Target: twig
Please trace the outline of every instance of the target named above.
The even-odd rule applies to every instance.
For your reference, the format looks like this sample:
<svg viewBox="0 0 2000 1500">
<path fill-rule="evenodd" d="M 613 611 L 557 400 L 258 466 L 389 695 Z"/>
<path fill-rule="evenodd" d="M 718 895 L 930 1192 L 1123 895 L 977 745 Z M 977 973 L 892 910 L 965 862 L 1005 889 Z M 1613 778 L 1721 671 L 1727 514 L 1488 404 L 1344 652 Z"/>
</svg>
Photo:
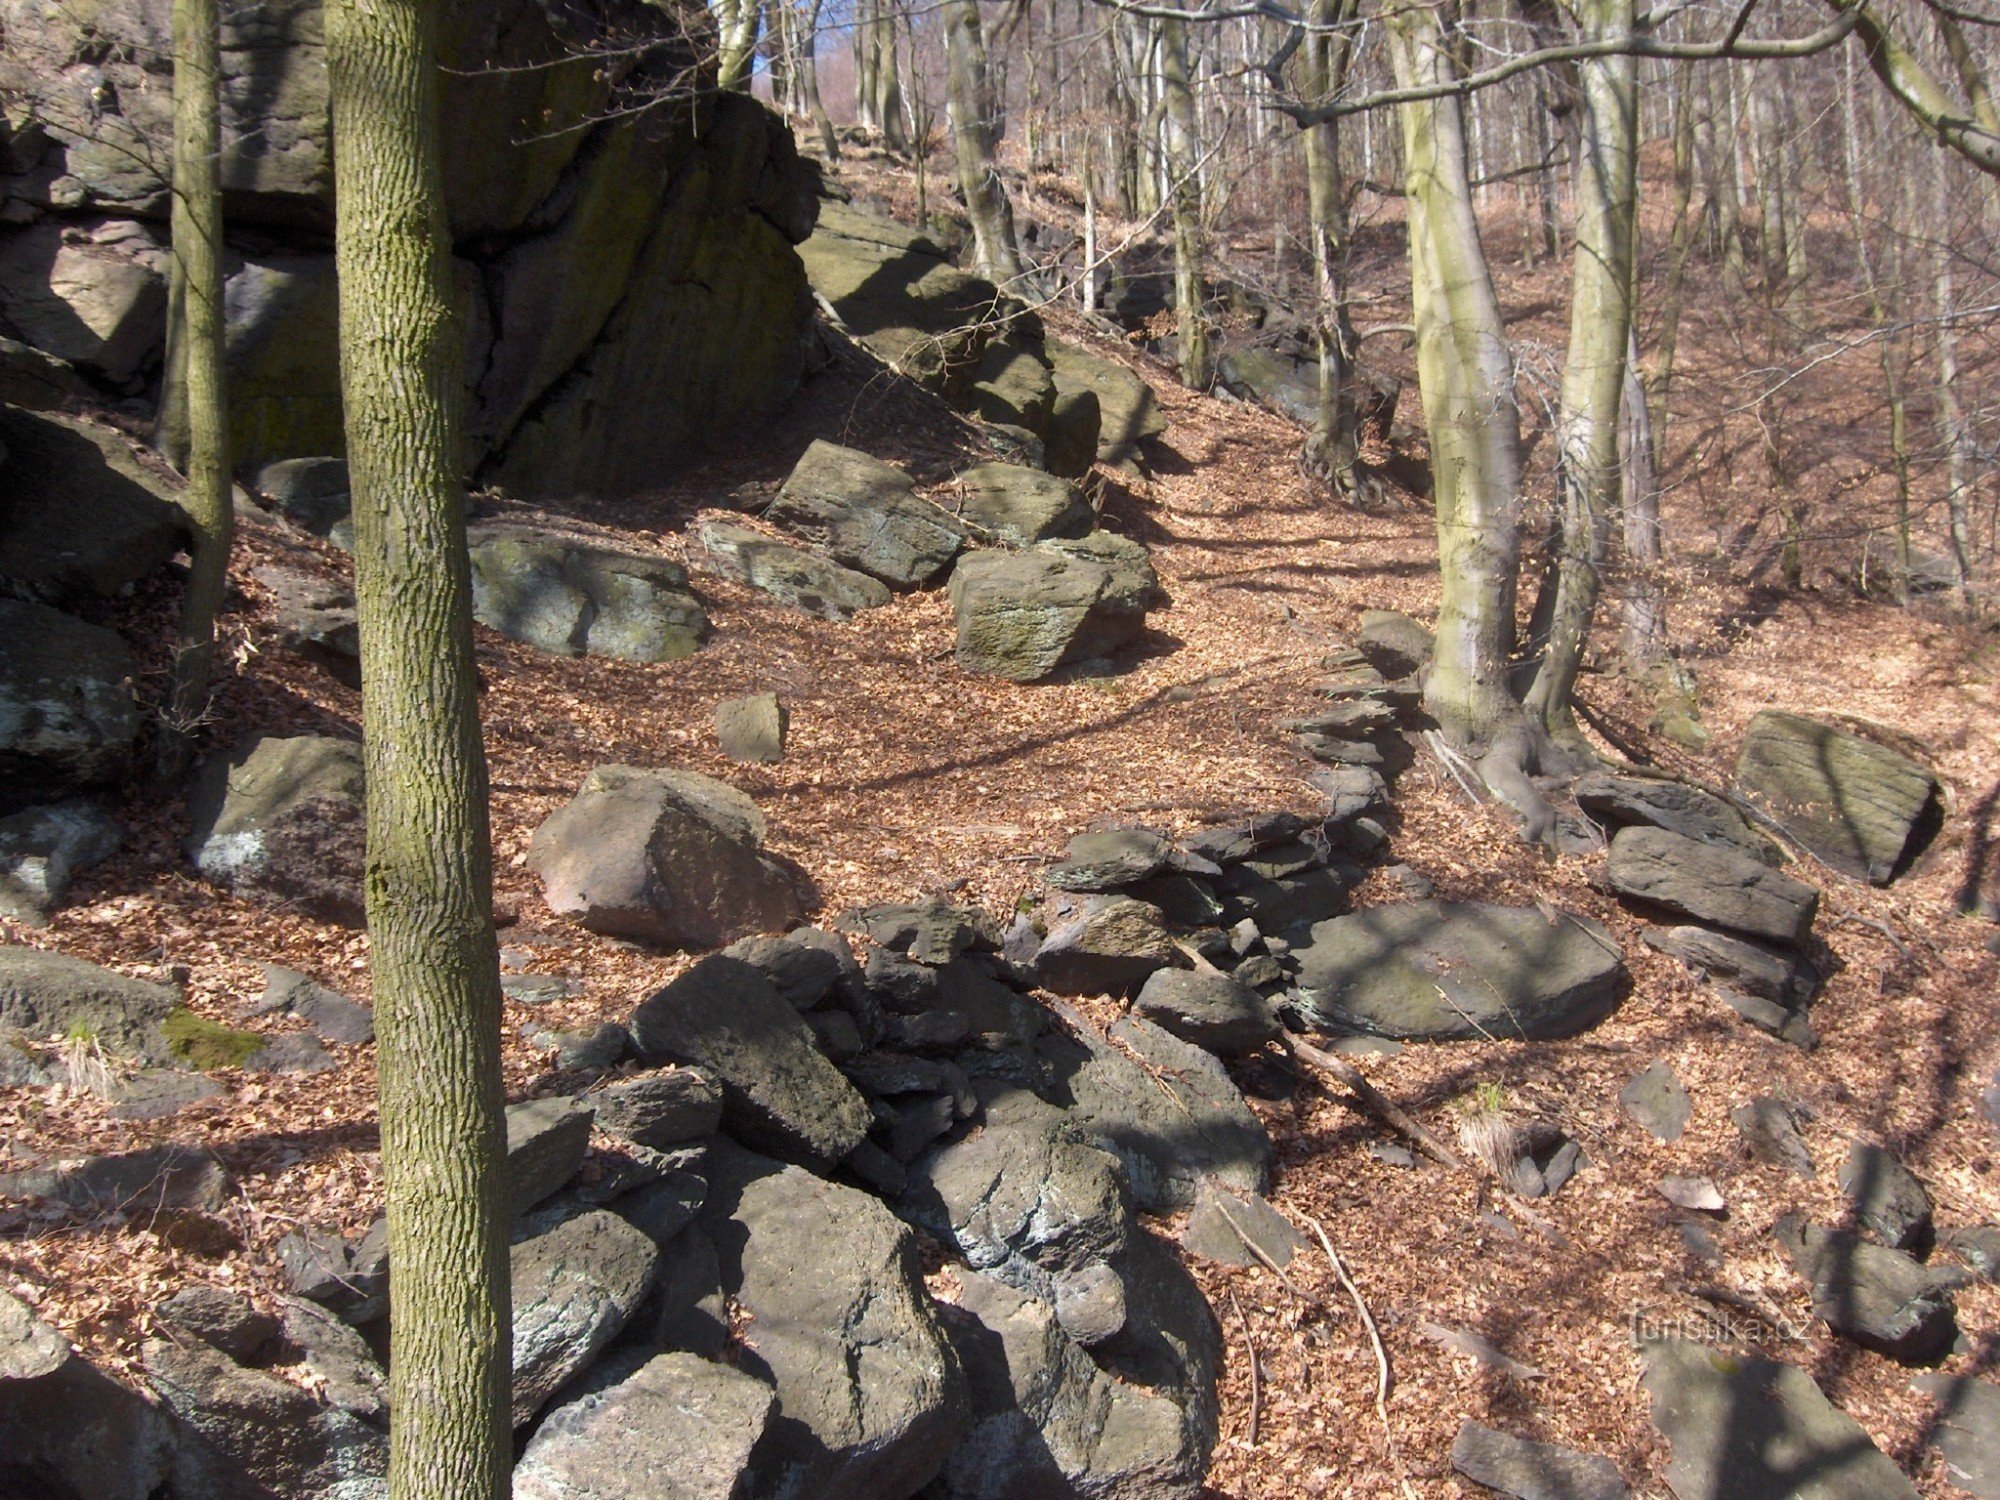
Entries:
<svg viewBox="0 0 2000 1500">
<path fill-rule="evenodd" d="M 1873 917 L 1855 911 L 1839 908 L 1832 908 L 1836 923 L 1851 923 L 1870 928 L 1880 933 L 1898 952 L 1906 963 L 1916 964 L 1916 957 L 1912 949 L 1899 938 L 1885 919 Z"/>
<path fill-rule="evenodd" d="M 1219 1193 L 1214 1200 L 1214 1207 L 1252 1255 L 1275 1275 L 1283 1286 L 1301 1301 L 1311 1305 L 1318 1305 L 1318 1300 L 1299 1288 L 1267 1252 L 1254 1241 L 1242 1225 L 1221 1201 Z"/>
<path fill-rule="evenodd" d="M 1250 1385 L 1250 1407 L 1247 1440 L 1248 1446 L 1254 1449 L 1258 1445 L 1261 1425 L 1262 1387 L 1259 1357 L 1247 1318 L 1232 1286 L 1229 1291 L 1230 1302 L 1242 1325 L 1247 1356 Z"/>
<path fill-rule="evenodd" d="M 1375 1394 L 1376 1409 L 1384 1430 L 1386 1444 L 1392 1461 L 1397 1469 L 1402 1490 L 1414 1499 L 1387 1411 L 1387 1400 L 1393 1388 L 1392 1369 L 1379 1329 L 1361 1293 L 1335 1249 L 1322 1223 L 1312 1215 L 1300 1209 L 1300 1214 L 1313 1229 L 1330 1261 L 1337 1278 L 1352 1300 L 1369 1337 L 1377 1365 L 1378 1375 Z"/>
<path fill-rule="evenodd" d="M 1424 730 L 1421 737 L 1426 744 L 1472 803 L 1476 806 L 1482 805 L 1483 800 L 1476 789 L 1461 770 L 1462 756 L 1452 749 L 1437 730 Z"/>
<path fill-rule="evenodd" d="M 1296 1057 L 1331 1075 L 1349 1089 L 1367 1110 L 1406 1138 L 1429 1158 L 1453 1170 L 1465 1170 L 1465 1164 L 1433 1134 L 1373 1087 L 1353 1065 L 1288 1033 L 1280 1040 Z"/>
</svg>

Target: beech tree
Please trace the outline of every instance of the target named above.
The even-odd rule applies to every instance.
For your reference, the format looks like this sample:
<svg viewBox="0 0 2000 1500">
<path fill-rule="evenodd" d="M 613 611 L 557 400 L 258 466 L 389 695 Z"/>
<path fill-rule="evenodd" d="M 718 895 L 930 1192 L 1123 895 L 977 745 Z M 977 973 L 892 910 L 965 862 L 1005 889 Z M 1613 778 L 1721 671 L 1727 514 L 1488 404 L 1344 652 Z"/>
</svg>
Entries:
<svg viewBox="0 0 2000 1500">
<path fill-rule="evenodd" d="M 174 0 L 172 15 L 174 142 L 171 218 L 172 281 L 167 383 L 171 394 L 163 426 L 170 452 L 176 449 L 187 481 L 183 499 L 191 534 L 191 565 L 177 641 L 169 699 L 160 734 L 158 763 L 163 780 L 184 775 L 192 756 L 194 730 L 205 715 L 215 653 L 216 622 L 226 594 L 233 521 L 225 383 L 225 340 L 219 114 L 220 46 L 217 0 Z"/>
<path fill-rule="evenodd" d="M 500 1047 L 501 998 L 492 914 L 488 790 L 478 716 L 458 410 L 464 373 L 443 197 L 436 56 L 437 0 L 330 0 L 325 31 L 335 140 L 342 383 L 354 526 L 354 564 L 361 653 L 367 837 L 366 899 L 377 1032 L 381 1143 L 391 1262 L 390 1483 L 393 1500 L 501 1500 L 508 1494 L 510 1330 Z"/>
</svg>

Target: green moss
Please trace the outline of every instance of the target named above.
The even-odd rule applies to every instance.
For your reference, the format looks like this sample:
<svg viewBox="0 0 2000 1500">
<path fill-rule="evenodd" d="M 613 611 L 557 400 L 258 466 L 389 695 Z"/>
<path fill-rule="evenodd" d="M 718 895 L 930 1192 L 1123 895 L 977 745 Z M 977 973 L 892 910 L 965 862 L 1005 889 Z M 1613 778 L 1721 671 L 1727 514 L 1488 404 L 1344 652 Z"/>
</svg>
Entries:
<svg viewBox="0 0 2000 1500">
<path fill-rule="evenodd" d="M 163 1026 L 170 1055 L 200 1071 L 240 1067 L 266 1043 L 259 1033 L 234 1029 L 201 1017 L 185 1007 L 178 1007 L 165 1018 Z"/>
</svg>

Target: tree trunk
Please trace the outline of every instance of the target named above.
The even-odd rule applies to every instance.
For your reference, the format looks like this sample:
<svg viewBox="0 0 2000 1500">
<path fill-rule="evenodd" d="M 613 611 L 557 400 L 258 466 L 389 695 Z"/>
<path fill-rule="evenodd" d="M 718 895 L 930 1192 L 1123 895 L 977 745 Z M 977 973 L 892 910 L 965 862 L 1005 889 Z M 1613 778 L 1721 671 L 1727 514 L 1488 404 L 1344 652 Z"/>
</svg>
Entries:
<svg viewBox="0 0 2000 1500">
<path fill-rule="evenodd" d="M 326 46 L 335 138 L 342 383 L 355 536 L 353 552 L 362 667 L 367 816 L 367 906 L 377 1031 L 380 1126 L 392 1274 L 390 1493 L 394 1500 L 505 1500 L 508 1494 L 510 1337 L 497 953 L 492 920 L 488 790 L 478 717 L 458 411 L 464 370 L 442 189 L 435 0 L 331 0 L 326 15 Z"/>
<path fill-rule="evenodd" d="M 977 0 L 949 0 L 945 13 L 947 37 L 947 82 L 953 140 L 960 188 L 972 223 L 979 273 L 1004 289 L 1014 289 L 1022 273 L 1010 201 L 994 160 L 995 106 L 989 83 L 986 51 Z"/>
<path fill-rule="evenodd" d="M 226 595 L 233 522 L 224 365 L 226 350 L 222 256 L 223 221 L 219 175 L 219 19 L 216 0 L 175 0 L 172 14 L 174 149 L 171 231 L 178 330 L 169 345 L 178 366 L 185 426 L 186 507 L 191 533 L 191 564 L 174 661 L 173 678 L 159 743 L 159 768 L 163 781 L 179 780 L 192 759 L 194 734 L 205 716 L 215 653 L 215 625 Z"/>
<path fill-rule="evenodd" d="M 1315 425 L 1307 440 L 1304 455 L 1307 471 L 1325 477 L 1337 494 L 1352 502 L 1358 495 L 1358 426 L 1351 386 L 1356 340 L 1349 313 L 1347 279 L 1348 252 L 1347 218 L 1337 123 L 1331 119 L 1307 127 L 1304 133 L 1311 249 L 1315 288 L 1319 383 Z M 1308 15 L 1318 28 L 1304 42 L 1303 96 L 1309 103 L 1331 100 L 1345 85 L 1351 51 L 1350 32 L 1332 29 L 1353 14 L 1352 0 L 1315 0 Z"/>
<path fill-rule="evenodd" d="M 1205 391 L 1213 379 L 1202 250 L 1201 151 L 1187 54 L 1185 22 L 1175 19 L 1158 22 L 1159 70 L 1167 138 L 1166 164 L 1169 174 L 1174 238 L 1180 372 L 1185 386 Z"/>
<path fill-rule="evenodd" d="M 1656 445 L 1667 430 L 1686 272 L 1694 236 L 1694 223 L 1690 216 L 1695 173 L 1695 136 L 1691 68 L 1681 69 L 1675 94 L 1675 120 L 1673 140 L 1674 208 L 1669 235 L 1667 272 L 1661 306 L 1654 367 L 1647 391 L 1649 441 Z"/>
<path fill-rule="evenodd" d="M 1963 411 L 1958 392 L 1958 369 L 1952 253 L 1942 234 L 1949 207 L 1945 162 L 1941 153 L 1932 153 L 1934 222 L 1940 228 L 1933 253 L 1934 303 L 1938 319 L 1938 396 L 1937 419 L 1947 454 L 1948 483 L 1947 514 L 1959 608 L 1972 612 L 1973 552 L 1969 515 L 1972 484 L 1972 455 Z"/>
<path fill-rule="evenodd" d="M 805 11 L 797 61 L 799 88 L 803 103 L 819 134 L 828 161 L 837 161 L 839 157 L 838 137 L 821 93 L 817 64 L 817 46 L 822 10 L 821 0 L 813 0 Z"/>
<path fill-rule="evenodd" d="M 1512 649 L 1519 549 L 1520 438 L 1511 356 L 1472 206 L 1460 109 L 1453 99 L 1400 104 L 1418 373 L 1430 444 L 1437 518 L 1441 596 L 1435 655 L 1425 686 L 1426 705 L 1453 743 L 1476 753 L 1494 744 L 1521 719 L 1506 678 Z M 1388 34 L 1398 88 L 1437 87 L 1455 76 L 1438 9 L 1420 0 L 1400 0 L 1388 14 Z"/>
<path fill-rule="evenodd" d="M 745 92 L 749 90 L 753 61 L 758 41 L 762 9 L 761 0 L 718 0 L 719 42 L 717 88 Z"/>
<path fill-rule="evenodd" d="M 1640 380 L 1635 337 L 1627 349 L 1621 455 L 1623 463 L 1622 508 L 1622 537 L 1627 573 L 1620 647 L 1630 670 L 1640 674 L 1666 657 L 1668 616 L 1658 573 L 1663 559 L 1656 442 L 1645 384 Z"/>
<path fill-rule="evenodd" d="M 1601 588 L 1601 570 L 1620 487 L 1618 427 L 1630 330 L 1633 287 L 1637 145 L 1636 65 L 1630 55 L 1606 55 L 1579 63 L 1583 139 L 1578 158 L 1571 322 L 1558 423 L 1557 483 L 1563 530 L 1560 566 L 1548 640 L 1524 705 L 1553 741 L 1575 751 L 1582 744 L 1574 722 L 1573 692 Z M 1579 0 L 1577 12 L 1585 42 L 1621 43 L 1634 34 L 1634 0 Z"/>
</svg>

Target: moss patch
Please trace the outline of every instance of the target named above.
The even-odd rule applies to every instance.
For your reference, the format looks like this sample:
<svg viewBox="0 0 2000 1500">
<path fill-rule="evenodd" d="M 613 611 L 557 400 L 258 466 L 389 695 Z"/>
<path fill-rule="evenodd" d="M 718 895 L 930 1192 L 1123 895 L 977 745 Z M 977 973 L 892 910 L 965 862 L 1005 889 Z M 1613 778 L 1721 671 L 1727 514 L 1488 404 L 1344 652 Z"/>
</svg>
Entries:
<svg viewBox="0 0 2000 1500">
<path fill-rule="evenodd" d="M 259 1033 L 234 1029 L 201 1017 L 184 1006 L 171 1011 L 162 1024 L 170 1055 L 201 1072 L 221 1068 L 239 1068 L 266 1043 Z"/>
</svg>

